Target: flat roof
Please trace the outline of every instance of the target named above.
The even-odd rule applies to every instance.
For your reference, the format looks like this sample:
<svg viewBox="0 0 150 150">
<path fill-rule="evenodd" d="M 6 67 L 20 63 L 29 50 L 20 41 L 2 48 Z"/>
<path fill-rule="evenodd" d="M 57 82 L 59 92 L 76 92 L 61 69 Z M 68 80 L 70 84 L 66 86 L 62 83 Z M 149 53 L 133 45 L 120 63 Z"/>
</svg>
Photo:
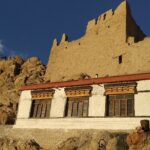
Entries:
<svg viewBox="0 0 150 150">
<path fill-rule="evenodd" d="M 133 81 L 146 80 L 150 79 L 150 73 L 145 73 L 141 74 L 136 74 L 128 75 L 114 76 L 108 77 L 94 78 L 90 79 L 74 80 L 70 81 L 56 82 L 43 83 L 30 85 L 26 85 L 21 87 L 20 89 L 21 91 L 28 90 L 44 89 L 55 88 L 63 87 L 80 86 L 86 85 L 99 84 L 104 84 L 109 83 L 124 82 Z"/>
</svg>

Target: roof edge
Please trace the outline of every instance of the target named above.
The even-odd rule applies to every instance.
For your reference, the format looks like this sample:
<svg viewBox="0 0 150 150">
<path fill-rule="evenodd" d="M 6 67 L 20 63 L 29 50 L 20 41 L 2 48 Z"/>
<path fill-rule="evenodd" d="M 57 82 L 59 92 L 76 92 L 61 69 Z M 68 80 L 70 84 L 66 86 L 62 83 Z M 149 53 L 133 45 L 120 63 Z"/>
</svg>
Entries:
<svg viewBox="0 0 150 150">
<path fill-rule="evenodd" d="M 21 91 L 28 90 L 46 89 L 53 88 L 67 87 L 76 86 L 90 85 L 95 84 L 102 84 L 109 83 L 122 82 L 133 81 L 146 80 L 150 79 L 150 73 L 142 73 L 144 74 L 139 74 L 125 75 L 119 76 L 105 77 L 89 79 L 77 80 L 70 81 L 58 82 L 54 82 L 38 84 L 23 86 L 20 88 Z"/>
</svg>

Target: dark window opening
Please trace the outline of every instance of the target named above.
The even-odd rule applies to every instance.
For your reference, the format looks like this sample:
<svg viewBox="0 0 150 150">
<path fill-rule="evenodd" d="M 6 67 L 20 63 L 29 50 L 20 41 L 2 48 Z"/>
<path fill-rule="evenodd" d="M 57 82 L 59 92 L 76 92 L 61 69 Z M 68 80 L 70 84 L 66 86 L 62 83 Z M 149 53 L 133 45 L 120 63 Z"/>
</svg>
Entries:
<svg viewBox="0 0 150 150">
<path fill-rule="evenodd" d="M 33 100 L 32 104 L 30 117 L 33 118 L 49 118 L 50 114 L 51 102 L 51 100 L 47 99 L 49 100 Z"/>
<path fill-rule="evenodd" d="M 106 14 L 104 14 L 103 19 L 104 21 L 106 18 Z"/>
<path fill-rule="evenodd" d="M 89 99 L 89 97 L 74 97 L 72 98 L 68 98 L 67 100 L 66 111 L 66 115 L 64 116 L 69 117 L 87 117 L 88 115 Z"/>
<path fill-rule="evenodd" d="M 123 63 L 122 62 L 122 55 L 120 55 L 118 59 L 119 64 Z"/>
<path fill-rule="evenodd" d="M 134 94 L 122 94 L 118 95 L 111 95 L 107 96 L 107 116 L 116 117 L 123 117 L 134 116 Z"/>
</svg>

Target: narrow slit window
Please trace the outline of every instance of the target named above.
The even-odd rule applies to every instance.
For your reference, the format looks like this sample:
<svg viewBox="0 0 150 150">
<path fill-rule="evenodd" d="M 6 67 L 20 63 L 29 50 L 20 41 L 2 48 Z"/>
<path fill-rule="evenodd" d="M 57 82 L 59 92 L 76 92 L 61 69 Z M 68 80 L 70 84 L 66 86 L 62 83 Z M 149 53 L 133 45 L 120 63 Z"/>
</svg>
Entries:
<svg viewBox="0 0 150 150">
<path fill-rule="evenodd" d="M 104 14 L 103 19 L 104 21 L 106 18 L 106 14 Z"/>
<path fill-rule="evenodd" d="M 121 64 L 122 64 L 122 55 L 120 55 L 118 59 L 118 63 Z"/>
</svg>

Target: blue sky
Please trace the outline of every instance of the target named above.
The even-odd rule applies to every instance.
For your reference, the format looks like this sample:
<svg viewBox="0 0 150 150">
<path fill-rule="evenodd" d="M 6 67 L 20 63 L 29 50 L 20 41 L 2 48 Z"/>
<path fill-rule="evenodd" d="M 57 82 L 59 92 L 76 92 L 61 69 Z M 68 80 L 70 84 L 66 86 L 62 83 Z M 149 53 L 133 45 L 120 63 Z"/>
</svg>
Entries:
<svg viewBox="0 0 150 150">
<path fill-rule="evenodd" d="M 4 52 L 3 55 L 16 55 L 18 54 L 24 57 L 38 56 L 46 64 L 49 56 L 50 50 L 51 45 L 54 38 L 61 39 L 62 33 L 67 33 L 71 41 L 80 37 L 84 34 L 86 25 L 88 21 L 93 18 L 97 18 L 100 14 L 107 10 L 111 8 L 115 9 L 122 0 L 0 0 L 0 53 Z M 128 0 L 131 8 L 133 16 L 138 24 L 147 35 L 150 35 L 150 0 Z"/>
</svg>

